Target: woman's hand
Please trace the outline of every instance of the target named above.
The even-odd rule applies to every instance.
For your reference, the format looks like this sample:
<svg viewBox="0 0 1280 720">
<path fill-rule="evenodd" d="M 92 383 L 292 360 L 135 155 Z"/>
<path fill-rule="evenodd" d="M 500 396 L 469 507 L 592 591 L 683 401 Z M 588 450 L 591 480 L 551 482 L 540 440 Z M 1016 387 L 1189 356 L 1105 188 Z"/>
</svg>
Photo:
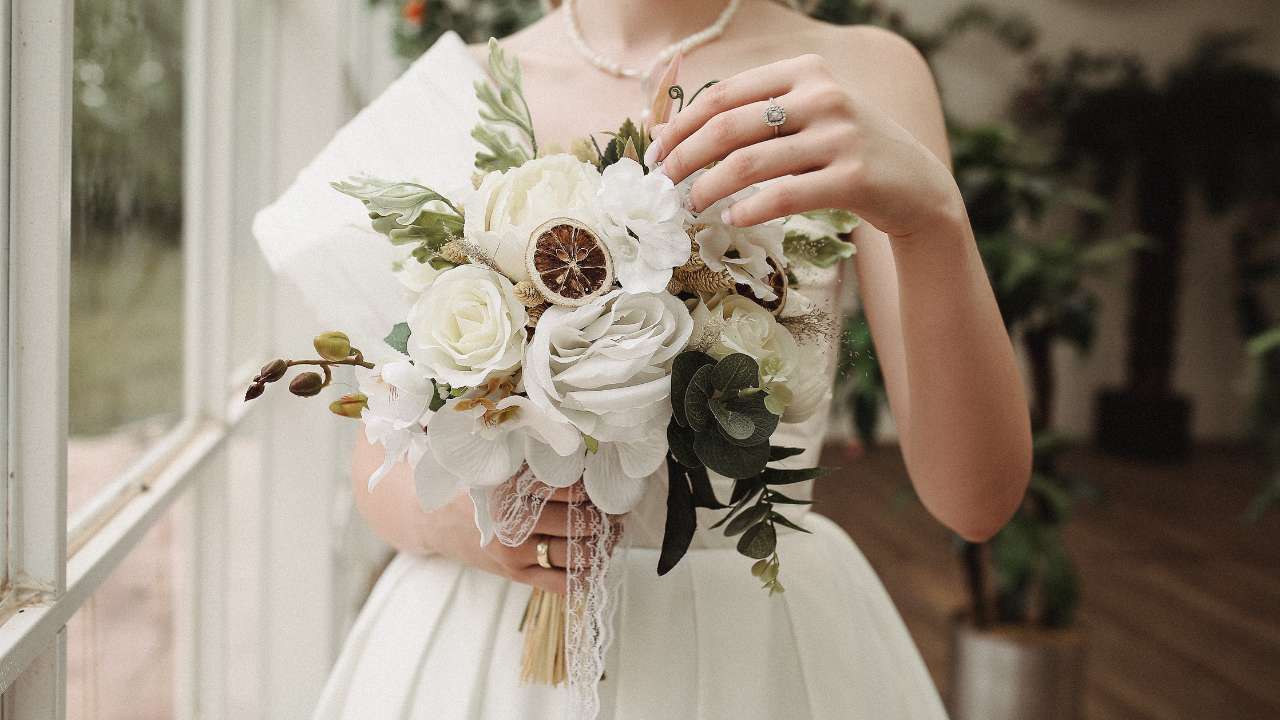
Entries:
<svg viewBox="0 0 1280 720">
<path fill-rule="evenodd" d="M 835 208 L 851 211 L 892 238 L 905 238 L 939 223 L 963 222 L 963 201 L 946 164 L 886 114 L 842 87 L 820 55 L 806 55 L 748 70 L 710 86 L 670 122 L 656 127 L 645 163 L 661 162 L 660 170 L 678 184 L 701 167 L 720 161 L 694 182 L 688 201 L 696 213 L 752 184 L 783 178 L 725 210 L 725 223 L 746 227 L 807 210 Z M 776 130 L 763 121 L 771 97 L 786 110 L 786 122 Z"/>
<path fill-rule="evenodd" d="M 518 582 L 561 594 L 566 590 L 566 568 L 568 558 L 567 517 L 571 493 L 581 493 L 580 485 L 569 488 L 557 489 L 546 504 L 529 538 L 520 546 L 508 547 L 495 539 L 481 548 L 479 532 L 475 526 L 473 505 L 468 495 L 460 494 L 446 506 L 426 514 L 425 541 L 434 551 L 463 563 Z M 544 539 L 548 542 L 548 558 L 553 568 L 548 569 L 538 565 L 537 544 Z M 588 537 L 582 541 L 589 546 L 591 541 Z"/>
<path fill-rule="evenodd" d="M 400 551 L 421 554 L 436 553 L 518 582 L 563 594 L 566 588 L 567 517 L 570 492 L 581 493 L 581 484 L 555 491 L 546 505 L 529 539 L 518 547 L 507 547 L 495 540 L 481 548 L 480 533 L 475 524 L 473 503 L 467 493 L 461 493 L 445 506 L 430 512 L 422 511 L 408 466 L 402 463 L 391 470 L 371 493 L 367 488 L 367 478 L 381 464 L 384 453 L 381 447 L 370 444 L 361 434 L 353 455 L 352 489 L 359 512 L 381 538 Z M 537 543 L 545 537 L 548 541 L 551 570 L 537 564 Z M 592 544 L 590 537 L 582 540 L 588 552 Z"/>
</svg>

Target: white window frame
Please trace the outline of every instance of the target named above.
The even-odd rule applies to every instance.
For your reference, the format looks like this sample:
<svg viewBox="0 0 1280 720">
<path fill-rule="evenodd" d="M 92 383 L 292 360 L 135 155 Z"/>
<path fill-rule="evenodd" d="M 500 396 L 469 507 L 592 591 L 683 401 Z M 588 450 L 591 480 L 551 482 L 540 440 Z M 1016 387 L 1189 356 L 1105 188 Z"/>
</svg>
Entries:
<svg viewBox="0 0 1280 720">
<path fill-rule="evenodd" d="M 254 211 L 277 194 L 352 112 L 344 81 L 344 39 L 352 30 L 351 0 L 287 3 L 276 0 L 185 0 L 184 293 L 183 420 L 134 465 L 72 517 L 66 516 L 67 382 L 70 233 L 70 143 L 73 0 L 0 0 L 0 31 L 9 39 L 0 61 L 0 189 L 0 334 L 8 350 L 0 359 L 0 458 L 7 480 L 0 488 L 0 709 L 2 720 L 60 720 L 66 716 L 66 625 L 159 519 L 177 507 L 175 706 L 179 718 L 303 717 L 310 711 L 352 612 L 353 589 L 367 579 L 342 542 L 348 510 L 346 467 L 352 429 L 278 391 L 248 405 L 239 401 L 256 363 L 234 368 L 233 362 L 308 347 L 307 313 L 294 290 L 279 285 L 261 266 L 250 278 L 232 277 L 233 253 L 257 253 L 246 231 Z M 232 348 L 232 294 L 250 286 L 261 312 L 245 335 L 262 348 Z M 256 72 L 261 82 L 242 82 Z"/>
</svg>

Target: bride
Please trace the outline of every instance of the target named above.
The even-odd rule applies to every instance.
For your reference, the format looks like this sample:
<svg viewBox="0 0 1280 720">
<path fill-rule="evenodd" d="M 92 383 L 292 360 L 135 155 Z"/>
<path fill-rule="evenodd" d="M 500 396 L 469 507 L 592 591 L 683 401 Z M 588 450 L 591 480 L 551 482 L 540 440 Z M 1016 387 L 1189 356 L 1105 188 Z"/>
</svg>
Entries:
<svg viewBox="0 0 1280 720">
<path fill-rule="evenodd" d="M 686 88 L 720 79 L 670 122 L 655 129 L 647 162 L 677 182 L 718 161 L 692 185 L 689 208 L 697 213 L 751 184 L 768 183 L 761 191 L 724 211 L 724 222 L 744 227 L 808 209 L 845 208 L 866 220 L 855 233 L 857 290 L 872 329 L 910 477 L 926 508 L 968 541 L 986 541 L 1008 520 L 1026 489 L 1030 460 L 1029 424 L 1016 364 L 949 167 L 943 118 L 929 68 L 908 42 L 877 28 L 828 26 L 771 0 L 565 0 L 538 22 L 501 43 L 524 67 L 524 87 L 539 138 L 559 146 L 636 114 L 649 100 L 639 78 L 683 49 L 680 77 Z M 603 718 L 945 718 L 945 711 L 905 628 L 867 561 L 840 529 L 812 512 L 803 519 L 812 534 L 789 532 L 778 539 L 787 562 L 785 594 L 762 593 L 728 538 L 700 529 L 685 560 L 663 579 L 654 573 L 663 526 L 666 481 L 658 481 L 626 522 L 627 549 L 615 561 L 623 578 L 599 696 Z M 369 494 L 365 480 L 382 463 L 382 451 L 360 440 L 352 473 L 360 510 L 377 533 L 401 552 L 377 584 L 346 644 L 315 713 L 318 720 L 417 718 L 552 718 L 565 712 L 561 689 L 518 682 L 522 638 L 517 630 L 530 586 L 564 592 L 566 491 L 559 491 L 524 546 L 481 545 L 467 495 L 430 514 L 421 510 L 407 469 L 397 469 Z M 468 96 L 486 53 L 447 33 L 391 91 L 452 98 Z M 405 160 L 427 166 L 455 147 L 474 152 L 465 131 L 433 126 L 428 108 L 402 105 L 381 113 L 406 115 L 431 146 Z M 780 426 L 779 444 L 808 447 L 795 466 L 815 466 L 825 429 L 824 411 L 804 423 Z M 804 280 L 817 302 L 838 313 L 841 285 L 832 269 Z M 785 108 L 785 121 L 775 128 L 762 119 L 771 101 Z M 833 373 L 833 344 L 816 373 Z"/>
</svg>

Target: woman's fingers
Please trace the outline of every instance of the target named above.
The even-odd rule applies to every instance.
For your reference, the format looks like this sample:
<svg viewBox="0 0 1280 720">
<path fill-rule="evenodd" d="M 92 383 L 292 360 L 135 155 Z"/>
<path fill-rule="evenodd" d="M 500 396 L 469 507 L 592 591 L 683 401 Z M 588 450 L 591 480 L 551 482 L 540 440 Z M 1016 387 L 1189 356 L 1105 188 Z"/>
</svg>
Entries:
<svg viewBox="0 0 1280 720">
<path fill-rule="evenodd" d="M 562 569 L 546 569 L 535 565 L 518 571 L 512 576 L 513 580 L 554 593 L 564 595 L 567 590 L 567 573 Z"/>
<path fill-rule="evenodd" d="M 577 501 L 579 502 L 587 498 L 583 484 L 580 481 L 568 487 L 556 488 L 549 500 L 562 502 Z"/>
<path fill-rule="evenodd" d="M 725 222 L 738 227 L 747 227 L 789 215 L 830 206 L 833 184 L 839 184 L 839 179 L 829 169 L 825 169 L 784 178 L 764 188 L 759 192 L 732 205 L 726 212 Z"/>
<path fill-rule="evenodd" d="M 774 128 L 765 123 L 764 114 L 768 99 L 732 108 L 713 116 L 672 149 L 658 170 L 678 183 L 699 169 L 724 158 L 740 148 L 745 148 L 775 138 Z M 777 101 L 785 106 L 791 98 L 785 95 Z M 793 122 L 787 127 L 788 131 L 798 130 L 799 126 Z"/>
<path fill-rule="evenodd" d="M 789 175 L 796 175 L 820 168 L 830 159 L 821 144 L 795 136 L 787 136 L 734 150 L 722 161 L 699 177 L 691 188 L 689 199 L 693 212 L 701 212 L 718 201 L 754 184 Z"/>
<path fill-rule="evenodd" d="M 765 101 L 772 97 L 779 97 L 791 90 L 800 58 L 781 61 L 750 69 L 719 82 L 703 91 L 656 134 L 646 160 L 652 162 L 665 162 L 669 152 L 718 114 L 751 103 Z M 679 182 L 687 173 L 678 177 L 672 175 L 672 181 Z"/>
</svg>

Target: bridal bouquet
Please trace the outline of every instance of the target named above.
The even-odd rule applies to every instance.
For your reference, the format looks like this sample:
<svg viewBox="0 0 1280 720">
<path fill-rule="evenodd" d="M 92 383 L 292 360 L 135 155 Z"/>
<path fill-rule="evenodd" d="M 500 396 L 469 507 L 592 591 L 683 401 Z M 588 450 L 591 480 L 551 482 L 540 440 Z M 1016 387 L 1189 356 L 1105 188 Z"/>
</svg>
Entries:
<svg viewBox="0 0 1280 720">
<path fill-rule="evenodd" d="M 317 366 L 288 383 L 293 395 L 314 396 L 331 384 L 333 365 L 356 365 L 360 390 L 333 401 L 333 413 L 362 420 L 368 440 L 385 448 L 385 462 L 369 479 L 370 490 L 401 461 L 410 465 L 423 508 L 437 508 L 461 492 L 470 493 L 483 542 L 523 543 L 552 491 L 580 483 L 587 499 L 570 505 L 569 588 L 564 598 L 535 591 L 526 615 L 526 676 L 592 693 L 601 674 L 608 611 L 607 563 L 626 514 L 641 500 L 665 464 L 668 492 L 666 527 L 657 572 L 664 575 L 681 560 L 696 533 L 696 507 L 727 511 L 715 526 L 738 539 L 738 551 L 756 561 L 750 570 L 770 593 L 781 592 L 775 526 L 797 527 L 774 506 L 802 502 L 785 494 L 786 485 L 814 478 L 819 469 L 775 469 L 769 464 L 802 451 L 770 443 L 778 424 L 812 415 L 827 390 L 817 342 L 828 331 L 829 319 L 804 297 L 791 268 L 795 262 L 830 265 L 854 252 L 842 238 L 857 220 L 844 212 L 824 211 L 741 229 L 719 220 L 732 197 L 695 215 L 684 208 L 688 181 L 679 186 L 639 162 L 650 140 L 645 128 L 628 121 L 603 145 L 589 138 L 566 153 L 541 151 L 522 90 L 520 67 L 490 41 L 489 80 L 476 83 L 481 117 L 472 134 L 479 143 L 472 190 L 448 195 L 410 181 L 355 178 L 333 183 L 335 189 L 362 202 L 374 228 L 405 253 L 392 272 L 413 299 L 405 320 L 391 328 L 375 363 L 338 331 L 316 337 L 317 359 L 275 359 L 256 377 L 245 398 L 253 400 L 296 365 Z M 684 91 L 673 82 L 678 61 L 667 72 L 649 120 L 662 119 L 685 105 Z M 722 501 L 712 489 L 711 473 L 733 479 L 732 496 Z"/>
</svg>

